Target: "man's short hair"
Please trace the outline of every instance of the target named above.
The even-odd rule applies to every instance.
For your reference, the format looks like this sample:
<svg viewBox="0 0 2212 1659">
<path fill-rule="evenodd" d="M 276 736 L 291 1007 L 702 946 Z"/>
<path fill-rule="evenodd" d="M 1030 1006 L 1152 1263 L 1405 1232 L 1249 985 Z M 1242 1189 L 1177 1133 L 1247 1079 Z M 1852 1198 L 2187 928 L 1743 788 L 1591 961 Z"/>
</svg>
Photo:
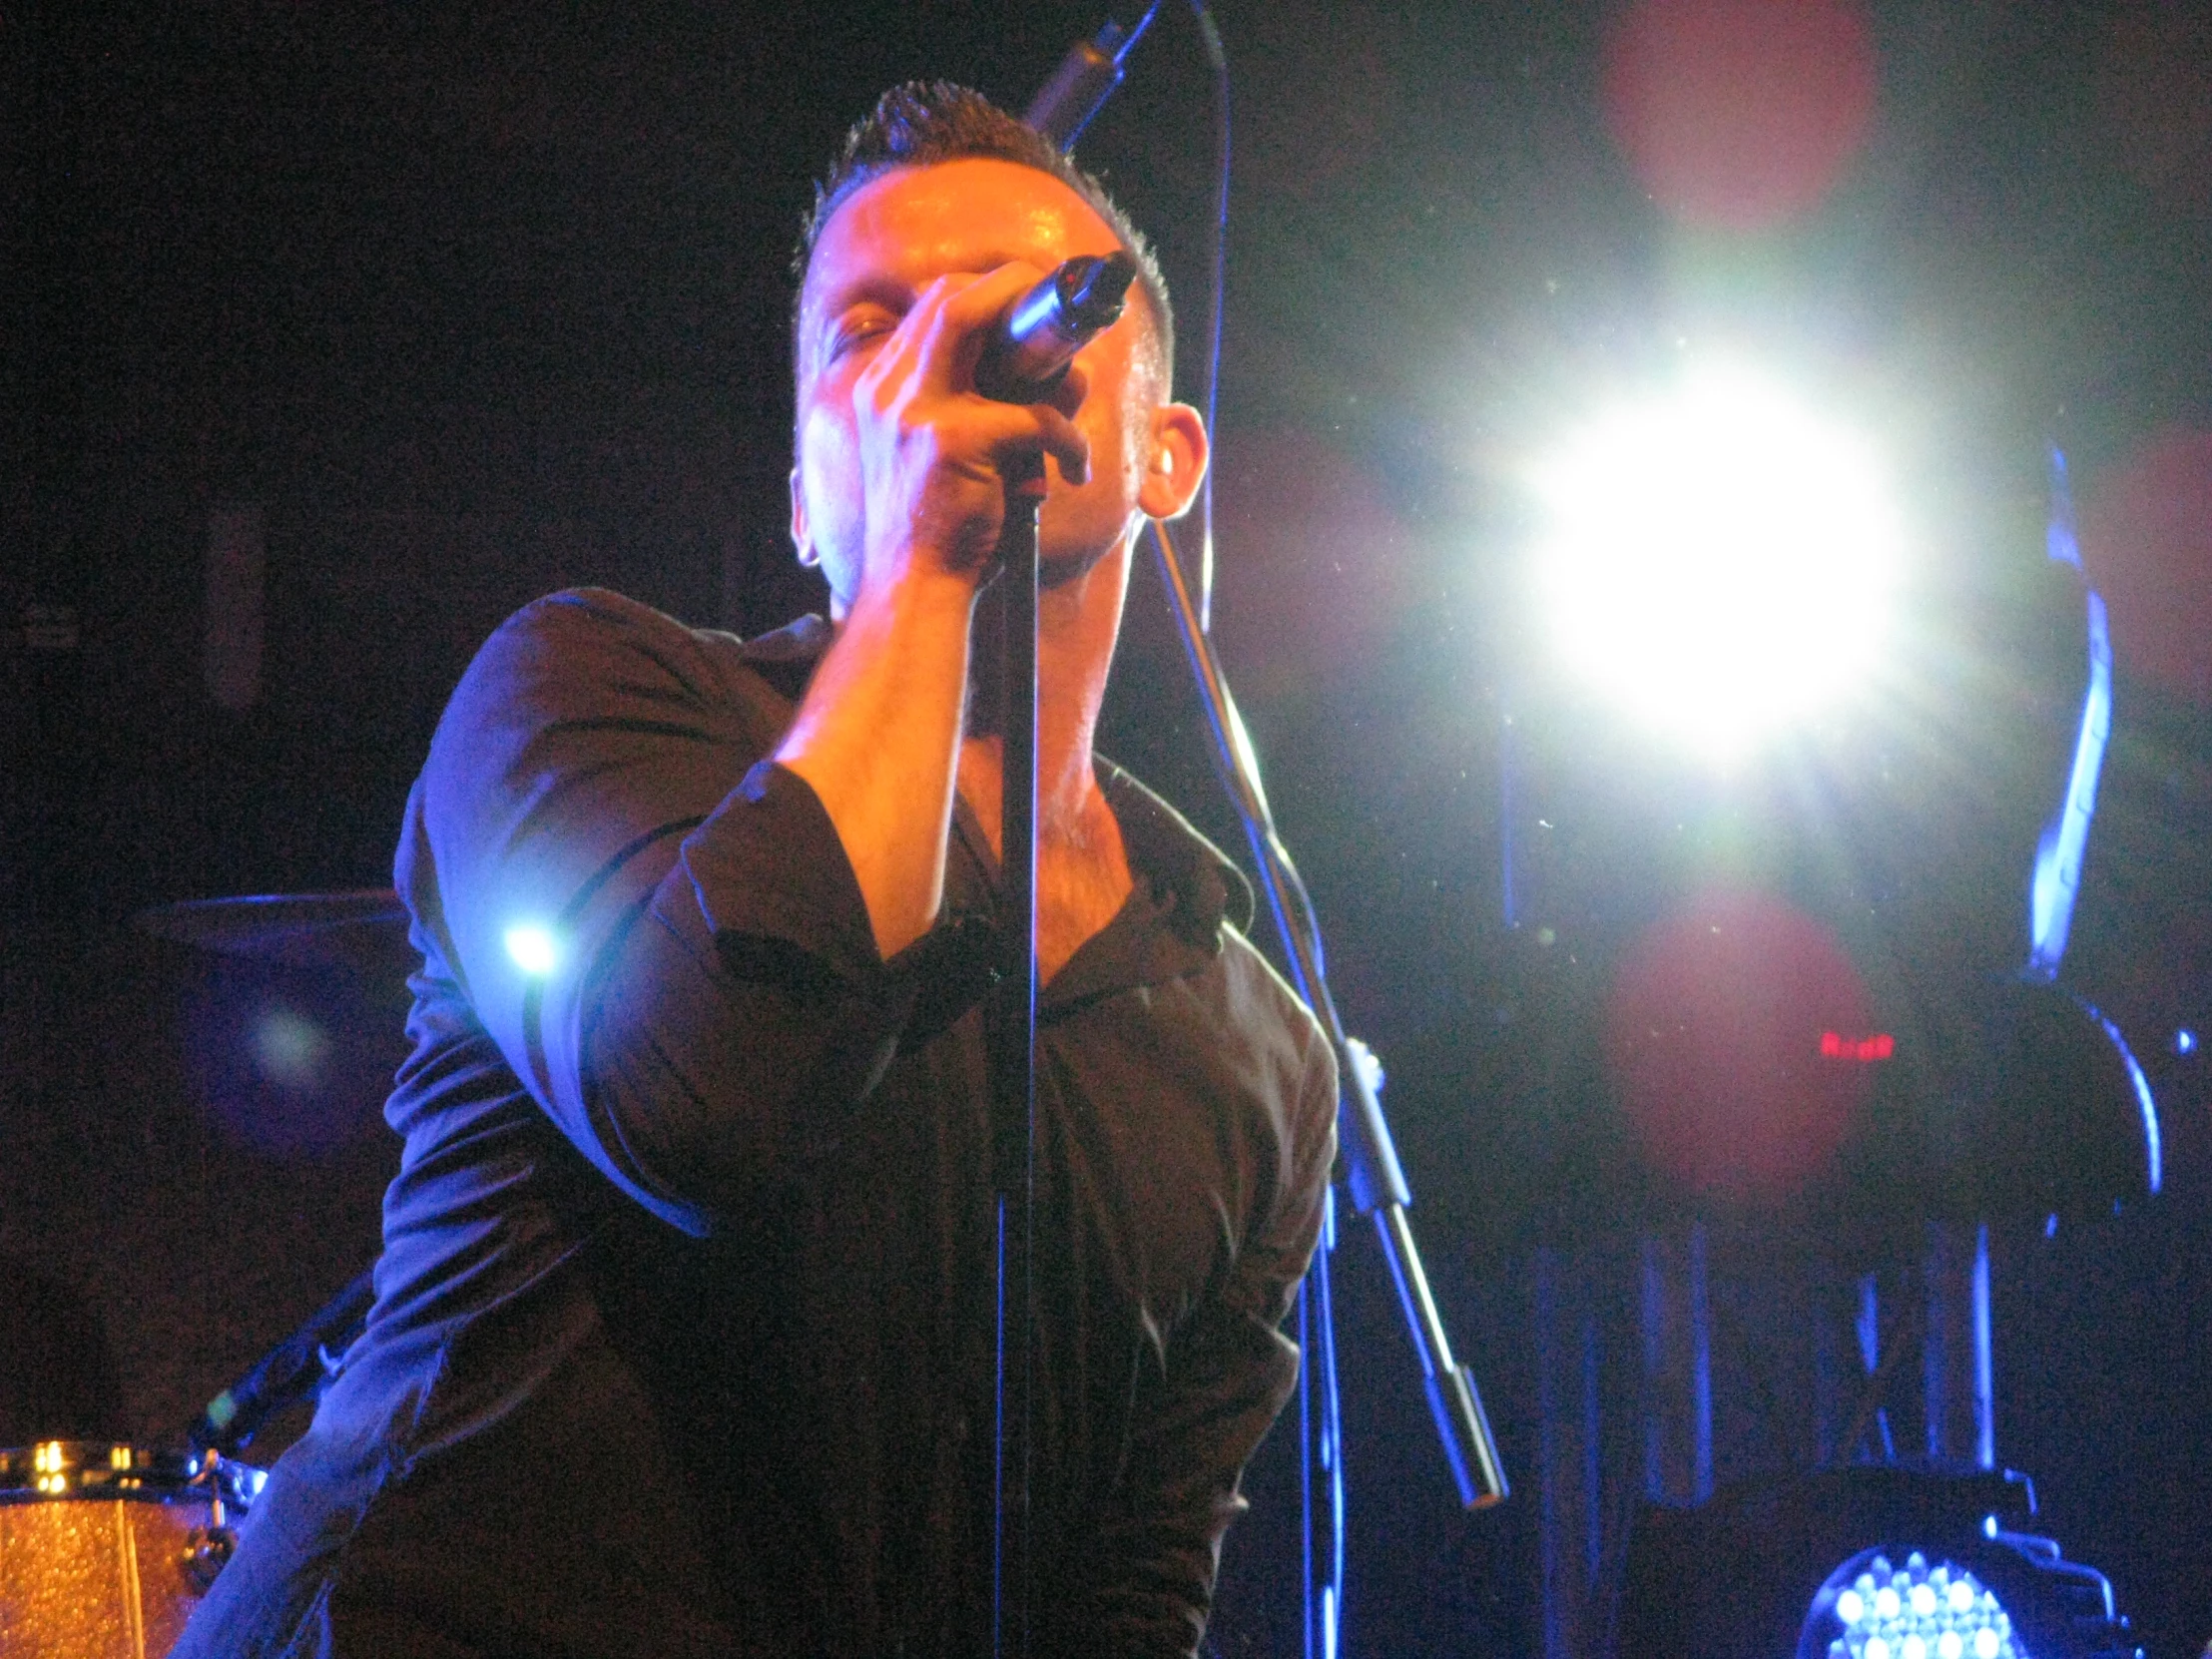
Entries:
<svg viewBox="0 0 2212 1659">
<path fill-rule="evenodd" d="M 1172 382 L 1173 320 L 1166 284 L 1151 245 L 1095 177 L 1077 167 L 1044 136 L 971 89 L 944 81 L 915 81 L 885 91 L 871 112 L 850 129 L 825 177 L 817 184 L 814 208 L 806 219 L 795 258 L 794 334 L 796 364 L 799 312 L 812 257 L 819 238 L 839 207 L 862 187 L 899 168 L 919 168 L 964 159 L 997 159 L 1053 176 L 1081 198 L 1112 231 L 1139 268 L 1138 281 L 1153 312 L 1163 394 Z"/>
</svg>

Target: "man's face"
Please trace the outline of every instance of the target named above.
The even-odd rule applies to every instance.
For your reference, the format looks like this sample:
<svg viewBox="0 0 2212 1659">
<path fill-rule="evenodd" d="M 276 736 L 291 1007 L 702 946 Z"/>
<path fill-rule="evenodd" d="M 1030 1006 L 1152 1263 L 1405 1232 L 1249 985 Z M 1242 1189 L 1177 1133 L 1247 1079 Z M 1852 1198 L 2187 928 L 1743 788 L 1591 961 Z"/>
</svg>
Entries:
<svg viewBox="0 0 2212 1659">
<path fill-rule="evenodd" d="M 1018 260 L 1047 272 L 1074 256 L 1111 254 L 1120 246 L 1111 228 L 1063 183 L 1038 170 L 994 159 L 974 158 L 888 173 L 858 190 L 838 208 L 817 242 L 803 288 L 798 327 L 796 528 L 819 559 L 840 615 L 856 588 L 866 527 L 853 406 L 853 387 L 881 339 L 936 276 L 981 275 Z M 1096 336 L 1075 359 L 1087 388 L 1072 416 L 1090 444 L 1090 477 L 1071 485 L 1048 458 L 1048 493 L 1040 519 L 1040 550 L 1047 578 L 1084 569 L 1121 542 L 1139 508 L 1145 469 L 1156 461 L 1148 435 L 1159 394 L 1143 300 L 1135 297 L 1121 321 Z"/>
</svg>

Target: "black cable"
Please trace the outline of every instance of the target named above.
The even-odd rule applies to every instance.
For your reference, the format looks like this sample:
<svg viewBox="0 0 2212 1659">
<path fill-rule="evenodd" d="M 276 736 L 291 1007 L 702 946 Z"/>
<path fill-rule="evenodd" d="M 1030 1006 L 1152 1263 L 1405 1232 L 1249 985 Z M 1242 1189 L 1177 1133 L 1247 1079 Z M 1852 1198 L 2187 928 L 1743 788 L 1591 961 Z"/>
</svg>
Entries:
<svg viewBox="0 0 2212 1659">
<path fill-rule="evenodd" d="M 1209 438 L 1216 434 L 1226 292 L 1226 263 L 1231 180 L 1231 112 L 1229 79 L 1222 37 L 1204 0 L 1189 0 L 1214 82 L 1216 167 L 1217 187 L 1211 251 L 1211 288 L 1206 338 L 1208 347 L 1204 410 Z M 1199 560 L 1197 606 L 1201 630 L 1210 635 L 1215 562 L 1214 467 L 1209 467 L 1202 482 L 1198 502 Z"/>
<path fill-rule="evenodd" d="M 1128 56 L 1154 23 L 1163 0 L 1153 0 L 1133 30 L 1124 31 L 1110 19 L 1093 40 L 1079 40 L 1030 102 L 1023 119 L 1063 151 L 1070 150 L 1122 81 Z M 1226 53 L 1220 32 L 1204 0 L 1189 0 L 1213 82 L 1216 196 L 1210 244 L 1208 304 L 1204 328 L 1205 372 L 1201 404 L 1209 436 L 1217 427 L 1226 291 L 1227 235 L 1231 181 L 1231 105 Z M 1214 569 L 1214 468 L 1207 469 L 1194 507 L 1199 536 L 1196 606 L 1202 632 L 1210 633 Z"/>
</svg>

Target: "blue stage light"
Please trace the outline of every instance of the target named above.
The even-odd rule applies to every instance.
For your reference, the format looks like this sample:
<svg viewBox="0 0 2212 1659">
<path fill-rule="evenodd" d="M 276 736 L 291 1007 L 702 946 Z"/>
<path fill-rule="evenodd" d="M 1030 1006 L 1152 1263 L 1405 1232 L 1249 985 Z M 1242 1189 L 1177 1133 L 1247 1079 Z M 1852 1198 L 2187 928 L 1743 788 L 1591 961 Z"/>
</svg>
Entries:
<svg viewBox="0 0 2212 1659">
<path fill-rule="evenodd" d="M 1640 1509 L 1630 1536 L 1617 1651 L 1644 1659 L 1714 1659 L 1718 1655 L 1779 1655 L 1818 1659 L 2142 1659 L 2101 1572 L 2066 1559 L 2055 1541 L 2017 1529 L 2035 1514 L 2032 1490 L 2023 1476 L 1978 1468 L 1849 1465 L 1727 1485 L 1693 1509 L 1648 1504 Z M 1730 1564 L 1725 1574 L 1710 1572 L 1716 1559 Z"/>
<path fill-rule="evenodd" d="M 1910 1551 L 1901 1567 L 1882 1549 L 1856 1555 L 1834 1574 L 1815 1601 L 1810 1621 L 1814 1652 L 1825 1635 L 1827 1659 L 2030 1659 L 2014 1637 L 2010 1618 L 1995 1596 L 1967 1567 L 1943 1558 L 1932 1564 L 1922 1551 Z"/>
<path fill-rule="evenodd" d="M 508 927 L 502 940 L 511 959 L 527 976 L 540 977 L 550 974 L 558 964 L 560 955 L 557 941 L 548 929 L 537 923 L 523 923 Z"/>
</svg>

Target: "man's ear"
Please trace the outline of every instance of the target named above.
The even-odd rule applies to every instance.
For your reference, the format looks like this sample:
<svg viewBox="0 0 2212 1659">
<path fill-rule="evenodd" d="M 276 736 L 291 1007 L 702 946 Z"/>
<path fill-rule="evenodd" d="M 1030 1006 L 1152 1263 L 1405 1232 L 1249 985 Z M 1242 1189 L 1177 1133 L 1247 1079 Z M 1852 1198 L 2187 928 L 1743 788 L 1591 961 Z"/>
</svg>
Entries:
<svg viewBox="0 0 2212 1659">
<path fill-rule="evenodd" d="M 789 475 L 789 483 L 791 506 L 790 531 L 799 564 L 812 568 L 820 563 L 820 556 L 813 546 L 810 536 L 800 470 L 796 463 Z"/>
<path fill-rule="evenodd" d="M 1210 446 L 1202 415 L 1192 406 L 1182 403 L 1167 403 L 1154 410 L 1150 419 L 1150 446 L 1137 500 L 1144 514 L 1154 519 L 1171 520 L 1185 512 L 1195 498 L 1210 456 Z"/>
</svg>

